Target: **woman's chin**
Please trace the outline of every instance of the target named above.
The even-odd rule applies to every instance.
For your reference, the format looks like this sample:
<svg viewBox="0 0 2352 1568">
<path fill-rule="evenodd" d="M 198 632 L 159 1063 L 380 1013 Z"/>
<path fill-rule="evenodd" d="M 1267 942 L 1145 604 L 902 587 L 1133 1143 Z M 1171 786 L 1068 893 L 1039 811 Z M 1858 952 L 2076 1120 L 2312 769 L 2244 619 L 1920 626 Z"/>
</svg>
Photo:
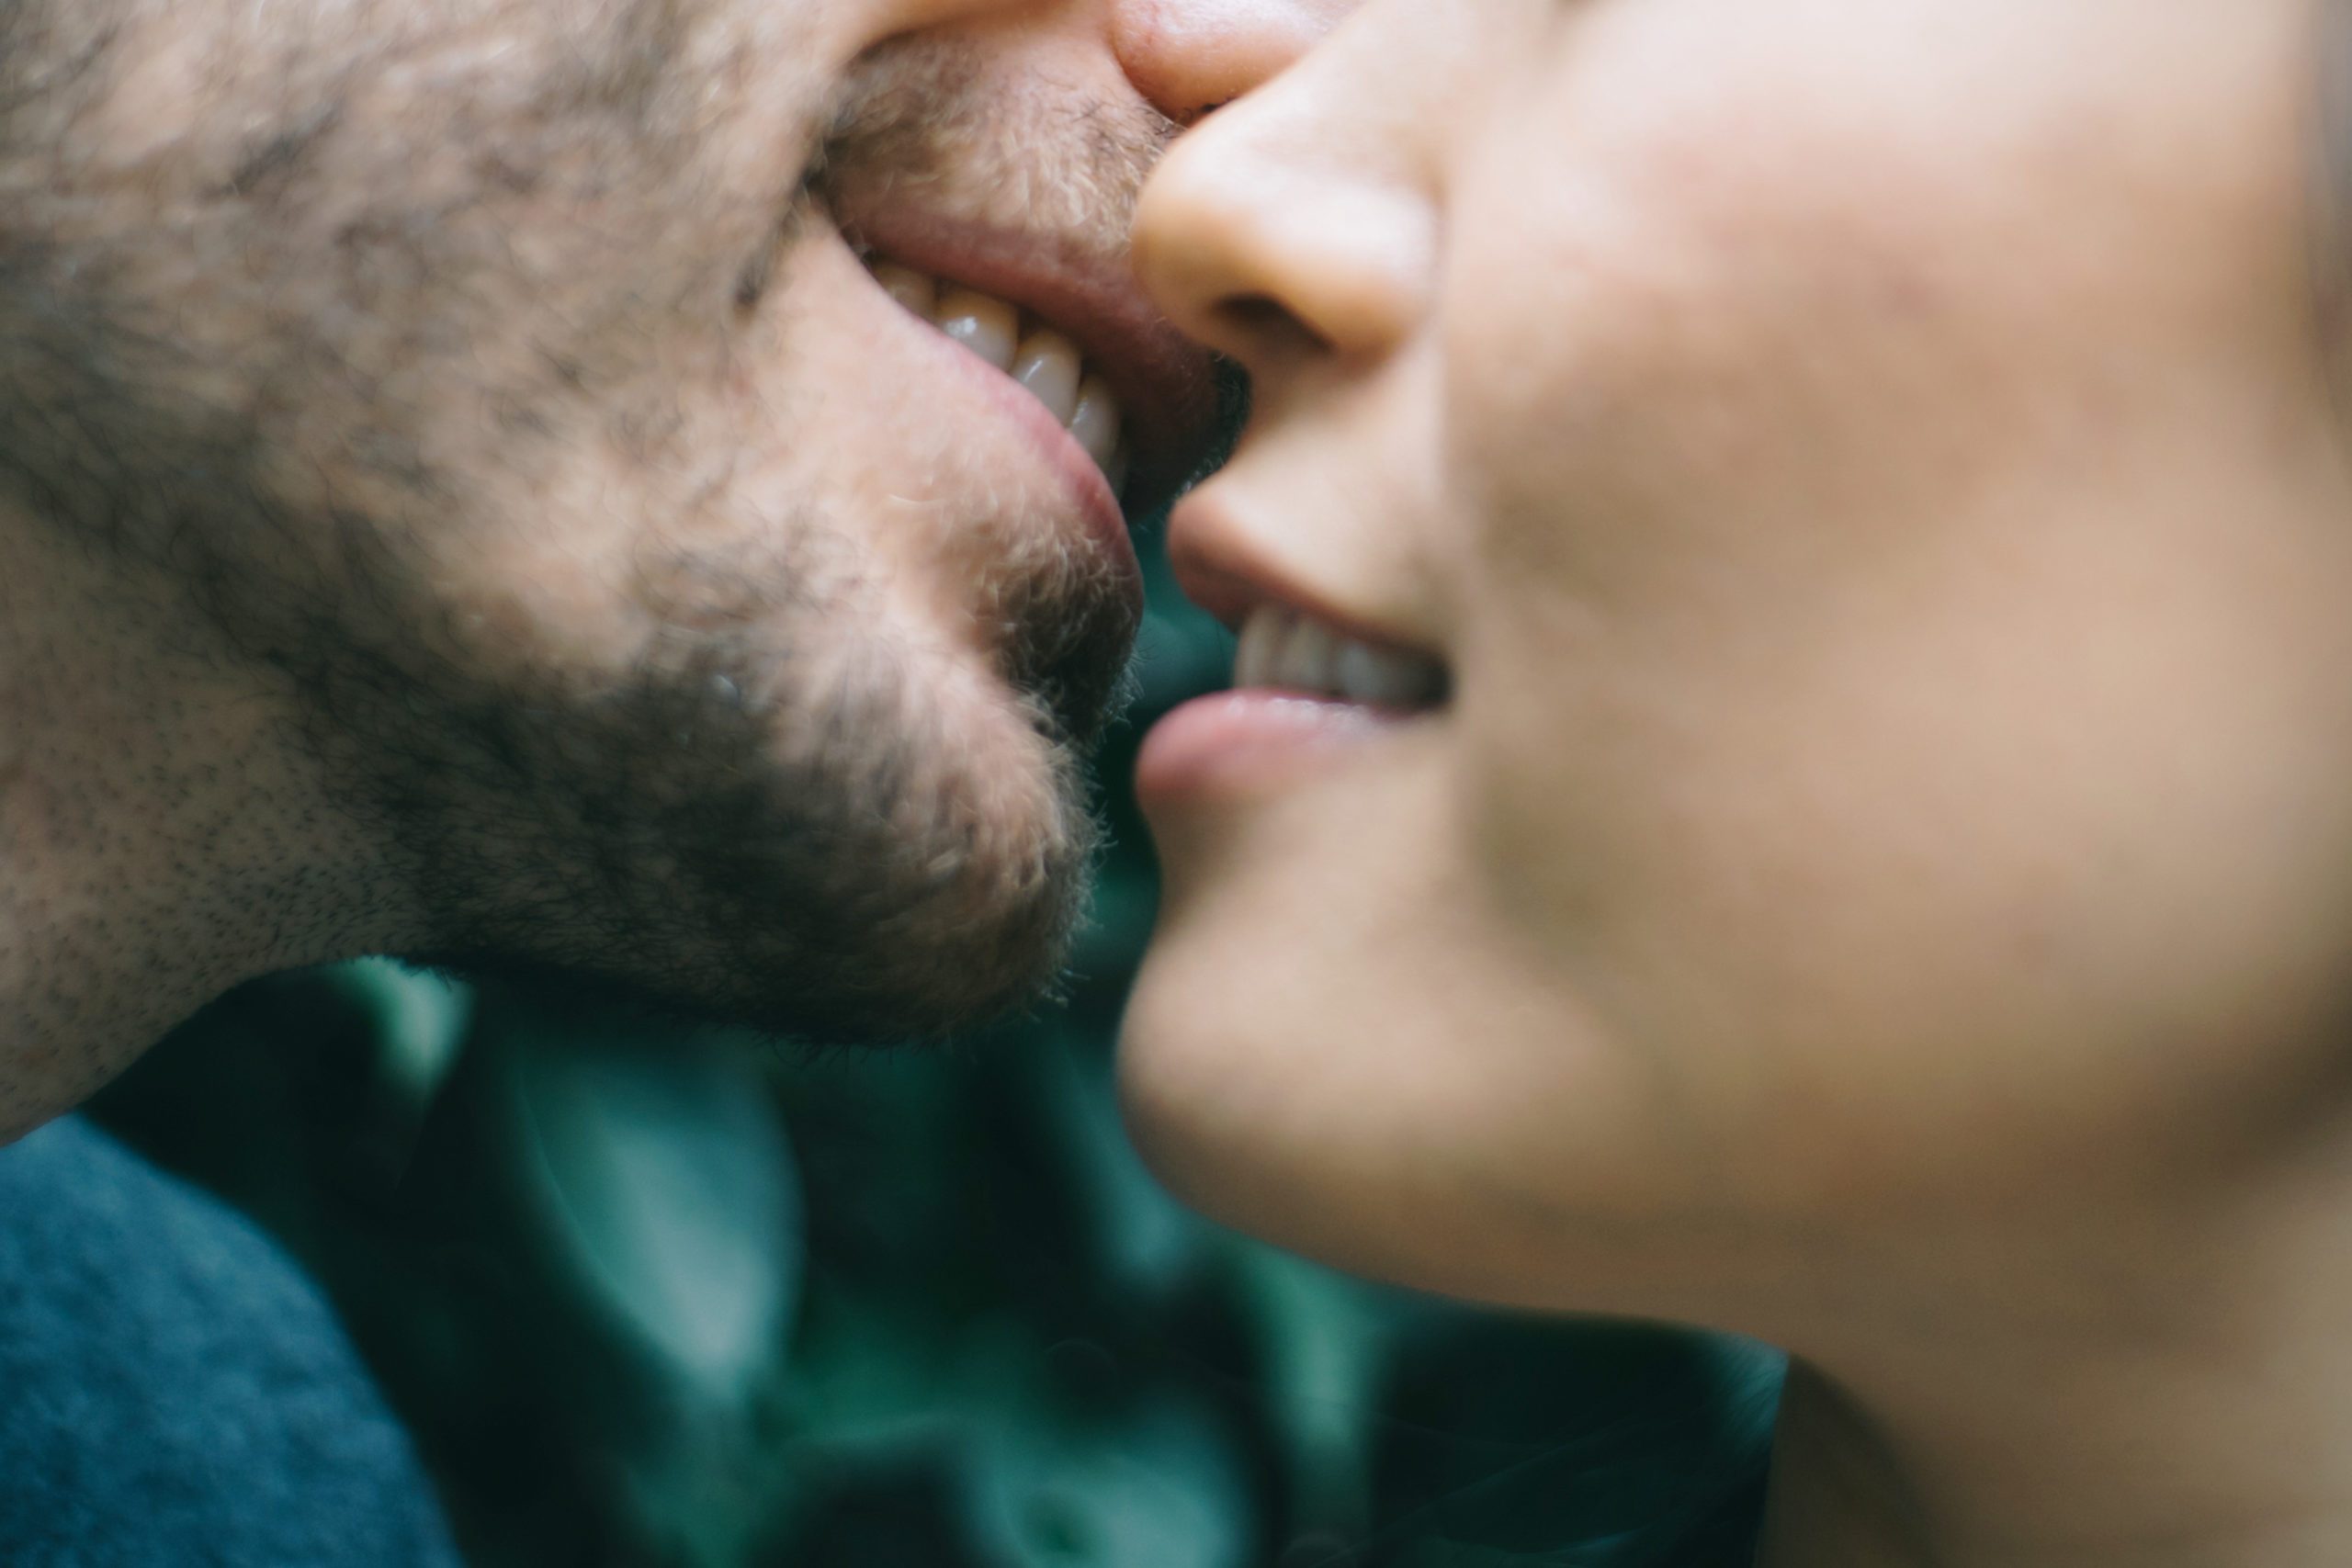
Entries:
<svg viewBox="0 0 2352 1568">
<path fill-rule="evenodd" d="M 1411 1288 L 1513 1308 L 1620 1311 L 1628 1303 L 1582 1291 L 1596 1270 L 1623 1269 L 1601 1258 L 1634 1229 L 1617 1203 L 1641 1172 L 1600 1168 L 1623 1155 L 1606 1137 L 1583 1137 L 1581 1117 L 1563 1113 L 1541 1130 L 1516 1113 L 1552 1096 L 1509 1088 L 1512 1055 L 1482 1061 L 1478 1039 L 1442 1017 L 1424 1016 L 1412 987 L 1383 991 L 1377 975 L 1360 972 L 1352 987 L 1317 989 L 1310 953 L 1289 970 L 1269 967 L 1269 943 L 1243 941 L 1229 921 L 1167 926 L 1140 974 L 1122 1029 L 1117 1066 L 1121 1104 L 1132 1141 L 1155 1176 L 1182 1202 L 1222 1224 L 1338 1269 Z M 1621 1102 L 1597 1084 L 1583 1098 L 1593 1106 Z M 1556 1156 L 1569 1144 L 1581 1145 L 1589 1160 Z"/>
</svg>

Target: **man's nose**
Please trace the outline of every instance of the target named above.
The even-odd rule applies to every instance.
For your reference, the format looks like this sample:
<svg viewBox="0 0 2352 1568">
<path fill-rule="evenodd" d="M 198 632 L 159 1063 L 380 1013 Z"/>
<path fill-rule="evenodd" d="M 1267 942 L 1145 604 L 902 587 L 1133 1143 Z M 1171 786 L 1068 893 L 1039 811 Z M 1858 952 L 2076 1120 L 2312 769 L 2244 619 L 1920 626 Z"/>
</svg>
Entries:
<svg viewBox="0 0 2352 1568">
<path fill-rule="evenodd" d="M 1176 122 L 1187 125 L 1275 76 L 1359 5 L 1362 0 L 1111 0 L 1113 46 L 1128 77 L 1148 100 Z"/>
</svg>

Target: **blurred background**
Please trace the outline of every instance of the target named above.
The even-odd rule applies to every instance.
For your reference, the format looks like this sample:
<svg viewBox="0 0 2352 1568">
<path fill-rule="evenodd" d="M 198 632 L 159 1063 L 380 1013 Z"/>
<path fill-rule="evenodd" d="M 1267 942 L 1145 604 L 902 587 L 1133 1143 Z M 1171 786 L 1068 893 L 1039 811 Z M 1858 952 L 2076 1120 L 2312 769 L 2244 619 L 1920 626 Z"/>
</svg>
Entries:
<svg viewBox="0 0 2352 1568">
<path fill-rule="evenodd" d="M 1226 679 L 1230 639 L 1179 601 L 1148 536 L 1153 604 L 1137 656 L 1142 698 L 1099 762 L 1114 837 L 1065 1006 L 945 1051 L 830 1054 L 584 1014 L 563 995 L 458 983 L 379 960 L 281 977 L 227 997 L 153 1052 L 93 1109 L 118 1136 L 252 1213 L 324 1283 L 435 1476 L 469 1561 L 479 1568 L 1719 1568 L 1746 1560 L 1780 1362 L 1751 1344 L 1619 1325 L 1515 1320 L 1360 1284 L 1215 1228 L 1172 1203 L 1126 1145 L 1111 1094 L 1114 1029 L 1156 904 L 1148 840 L 1124 792 L 1141 729 L 1170 705 Z"/>
</svg>

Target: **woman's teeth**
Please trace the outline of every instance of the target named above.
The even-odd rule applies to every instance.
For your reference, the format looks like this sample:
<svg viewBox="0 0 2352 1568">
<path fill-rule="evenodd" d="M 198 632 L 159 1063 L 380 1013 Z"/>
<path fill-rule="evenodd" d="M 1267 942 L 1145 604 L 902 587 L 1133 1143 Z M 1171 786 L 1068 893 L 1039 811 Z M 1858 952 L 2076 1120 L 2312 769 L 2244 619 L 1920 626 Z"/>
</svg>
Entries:
<svg viewBox="0 0 2352 1568">
<path fill-rule="evenodd" d="M 1021 310 L 1001 299 L 957 286 L 945 285 L 907 267 L 869 258 L 868 264 L 881 287 L 903 306 L 1008 376 L 1036 397 L 1102 470 L 1115 494 L 1124 488 L 1128 463 L 1122 411 L 1105 381 L 1088 371 L 1080 349 L 1065 335 L 1035 321 L 1024 323 Z"/>
<path fill-rule="evenodd" d="M 1363 643 L 1287 608 L 1261 604 L 1244 622 L 1235 662 L 1236 689 L 1267 688 L 1290 691 L 1378 707 L 1418 709 L 1437 705 L 1446 696 L 1448 682 L 1443 667 L 1427 656 Z"/>
</svg>

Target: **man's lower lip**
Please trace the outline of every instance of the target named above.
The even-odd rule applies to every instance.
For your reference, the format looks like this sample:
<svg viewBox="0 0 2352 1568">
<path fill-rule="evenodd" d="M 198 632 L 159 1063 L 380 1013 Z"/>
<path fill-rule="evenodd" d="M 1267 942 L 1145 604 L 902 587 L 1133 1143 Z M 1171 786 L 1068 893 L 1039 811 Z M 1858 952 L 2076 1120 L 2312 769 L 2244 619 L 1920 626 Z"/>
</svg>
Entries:
<svg viewBox="0 0 2352 1568">
<path fill-rule="evenodd" d="M 995 367 L 944 335 L 931 332 L 944 369 L 948 365 L 1010 420 L 1023 429 L 1073 497 L 1085 531 L 1117 567 L 1134 606 L 1139 614 L 1143 592 L 1141 570 L 1120 502 L 1102 470 L 1041 401 Z"/>
<path fill-rule="evenodd" d="M 1136 763 L 1136 792 L 1145 808 L 1275 788 L 1355 747 L 1375 740 L 1421 716 L 1270 689 L 1217 693 L 1181 705 L 1156 724 L 1147 736 Z"/>
<path fill-rule="evenodd" d="M 1028 306 L 1039 316 L 1070 322 L 1090 317 L 1107 328 L 1095 367 L 1119 393 L 1134 468 L 1125 486 L 1133 515 L 1147 515 L 1170 504 L 1210 452 L 1219 416 L 1221 383 L 1212 357 L 1133 299 L 1129 270 L 1124 263 L 1091 263 L 1067 255 L 1040 271 L 1035 251 L 1039 242 L 903 205 L 888 190 L 842 190 L 837 184 L 828 196 L 839 228 L 874 251 L 936 277 Z"/>
</svg>

